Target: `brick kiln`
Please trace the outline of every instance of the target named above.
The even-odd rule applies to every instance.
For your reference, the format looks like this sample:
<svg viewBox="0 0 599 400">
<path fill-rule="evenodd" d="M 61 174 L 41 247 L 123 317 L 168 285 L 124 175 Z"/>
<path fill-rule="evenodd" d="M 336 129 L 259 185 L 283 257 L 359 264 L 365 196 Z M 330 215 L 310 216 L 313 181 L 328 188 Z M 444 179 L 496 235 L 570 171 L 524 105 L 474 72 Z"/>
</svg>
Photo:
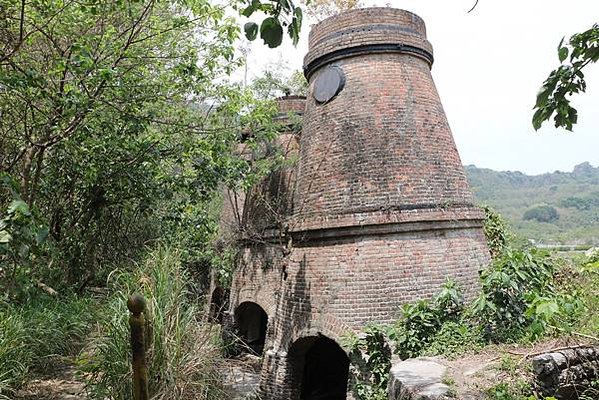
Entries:
<svg viewBox="0 0 599 400">
<path fill-rule="evenodd" d="M 388 8 L 371 8 L 346 12 L 321 22 L 312 29 L 304 69 L 309 85 L 301 136 L 287 128 L 279 142 L 291 157 L 300 152 L 296 167 L 278 171 L 259 187 L 260 198 L 243 210 L 247 221 L 252 221 L 261 240 L 243 240 L 238 268 L 233 279 L 228 317 L 243 338 L 263 357 L 260 391 L 263 398 L 271 400 L 317 399 L 346 399 L 349 362 L 340 339 L 351 331 L 358 332 L 368 323 L 389 323 L 395 320 L 402 304 L 435 295 L 447 277 L 454 277 L 468 297 L 477 290 L 478 272 L 490 259 L 482 228 L 484 214 L 475 206 L 430 70 L 434 58 L 422 19 L 410 12 Z M 281 119 L 290 111 L 301 115 L 304 111 L 303 98 L 280 98 Z M 276 205 L 278 219 L 268 215 L 273 208 L 259 204 L 265 199 Z"/>
</svg>

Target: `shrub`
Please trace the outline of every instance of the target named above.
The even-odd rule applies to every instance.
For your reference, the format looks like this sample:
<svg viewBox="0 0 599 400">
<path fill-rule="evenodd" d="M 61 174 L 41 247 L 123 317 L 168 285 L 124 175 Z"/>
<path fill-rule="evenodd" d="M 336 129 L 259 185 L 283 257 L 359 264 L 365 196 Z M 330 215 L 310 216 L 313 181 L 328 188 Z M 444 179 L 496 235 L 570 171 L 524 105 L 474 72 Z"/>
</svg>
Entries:
<svg viewBox="0 0 599 400">
<path fill-rule="evenodd" d="M 552 286 L 554 271 L 554 265 L 548 253 L 534 249 L 528 250 L 517 250 L 509 249 L 498 259 L 491 263 L 489 267 L 481 272 L 482 291 L 473 304 L 470 310 L 477 320 L 485 326 L 485 334 L 488 340 L 503 341 L 512 336 L 517 336 L 530 321 L 525 314 L 530 305 L 531 296 L 555 293 Z"/>
<path fill-rule="evenodd" d="M 419 356 L 426 347 L 430 345 L 436 333 L 445 321 L 453 321 L 458 319 L 463 308 L 463 298 L 454 280 L 448 279 L 443 286 L 441 292 L 430 301 L 426 300 L 422 300 L 409 304 L 405 304 L 402 308 L 402 317 L 398 321 L 391 338 L 396 342 L 396 352 L 403 359 Z"/>
<path fill-rule="evenodd" d="M 81 355 L 81 370 L 87 374 L 89 395 L 93 399 L 129 399 L 131 391 L 129 334 L 127 302 L 127 297 L 135 292 L 143 294 L 147 302 L 146 317 L 150 341 L 147 353 L 150 393 L 153 399 L 222 399 L 221 384 L 215 368 L 219 360 L 219 352 L 210 333 L 201 327 L 197 318 L 199 311 L 197 298 L 193 298 L 189 289 L 190 282 L 181 265 L 180 252 L 161 246 L 150 254 L 145 263 L 133 273 L 124 273 L 111 277 L 114 293 L 108 303 L 108 312 L 95 339 Z"/>
<path fill-rule="evenodd" d="M 459 356 L 468 352 L 482 348 L 485 343 L 482 328 L 478 325 L 473 324 L 469 321 L 445 321 L 431 340 L 430 344 L 423 352 L 423 354 L 432 356 L 439 355 L 443 355 L 452 358 Z"/>
</svg>

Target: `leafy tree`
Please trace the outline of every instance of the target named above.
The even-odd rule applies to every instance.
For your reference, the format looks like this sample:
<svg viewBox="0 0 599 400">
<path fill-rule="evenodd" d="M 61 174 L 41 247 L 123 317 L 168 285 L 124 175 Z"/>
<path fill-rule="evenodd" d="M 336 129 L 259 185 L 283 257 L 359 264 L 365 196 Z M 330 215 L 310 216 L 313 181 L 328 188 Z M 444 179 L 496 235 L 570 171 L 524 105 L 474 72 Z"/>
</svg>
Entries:
<svg viewBox="0 0 599 400">
<path fill-rule="evenodd" d="M 559 61 L 562 65 L 552 71 L 539 91 L 534 109 L 536 109 L 532 121 L 535 131 L 539 129 L 544 122 L 554 117 L 555 127 L 562 127 L 570 131 L 577 122 L 578 118 L 577 110 L 571 106 L 569 97 L 574 94 L 586 91 L 586 83 L 583 71 L 588 65 L 599 61 L 599 25 L 595 24 L 592 28 L 584 32 L 573 35 L 566 44 L 562 38 L 557 49 Z"/>
<path fill-rule="evenodd" d="M 551 206 L 547 205 L 539 205 L 529 209 L 524 213 L 523 218 L 525 220 L 535 220 L 539 222 L 551 222 L 559 219 L 559 214 L 555 208 Z"/>
<path fill-rule="evenodd" d="M 0 171 L 15 179 L 18 197 L 36 218 L 35 225 L 45 224 L 49 229 L 50 247 L 35 260 L 30 274 L 47 274 L 46 278 L 83 286 L 96 278 L 98 270 L 136 257 L 150 240 L 167 235 L 184 247 L 188 262 L 202 264 L 201 250 L 216 232 L 214 195 L 223 181 L 229 184 L 251 178 L 253 172 L 246 161 L 239 159 L 230 151 L 245 129 L 255 132 L 250 142 L 272 137 L 277 131 L 268 124 L 274 108 L 267 102 L 256 102 L 252 93 L 226 84 L 223 78 L 240 64 L 234 58 L 233 42 L 238 38 L 239 30 L 234 20 L 225 17 L 225 9 L 205 0 L 159 2 L 154 0 L 127 2 L 88 1 L 83 3 L 58 1 L 28 2 L 1 0 L 0 36 L 5 44 L 0 57 Z M 0 192 L 1 220 L 10 215 L 13 197 L 5 190 Z"/>
<path fill-rule="evenodd" d="M 264 71 L 263 75 L 253 81 L 251 85 L 251 90 L 253 91 L 257 98 L 266 100 L 271 99 L 285 95 L 306 95 L 307 91 L 307 82 L 302 72 L 300 71 L 295 71 L 289 76 L 280 70 L 274 69 L 268 69 Z"/>
</svg>

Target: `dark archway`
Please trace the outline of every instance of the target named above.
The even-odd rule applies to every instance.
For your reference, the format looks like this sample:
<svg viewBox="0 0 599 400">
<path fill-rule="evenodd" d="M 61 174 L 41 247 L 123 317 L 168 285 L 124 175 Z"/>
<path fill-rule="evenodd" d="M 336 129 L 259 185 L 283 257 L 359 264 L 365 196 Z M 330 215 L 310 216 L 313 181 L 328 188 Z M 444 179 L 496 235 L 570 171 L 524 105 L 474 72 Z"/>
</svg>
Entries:
<svg viewBox="0 0 599 400">
<path fill-rule="evenodd" d="M 229 291 L 224 289 L 220 287 L 216 287 L 213 292 L 211 297 L 209 314 L 210 320 L 216 323 L 223 324 L 224 315 L 225 309 L 226 311 L 229 295 Z"/>
<path fill-rule="evenodd" d="M 335 341 L 323 336 L 298 339 L 292 346 L 289 355 L 293 368 L 295 381 L 299 388 L 300 400 L 346 400 L 347 395 L 349 368 L 350 361 L 346 353 Z"/>
<path fill-rule="evenodd" d="M 243 302 L 235 309 L 235 319 L 240 337 L 244 342 L 247 347 L 260 356 L 263 351 L 266 337 L 268 320 L 268 316 L 264 310 L 258 304 L 251 302 Z"/>
</svg>

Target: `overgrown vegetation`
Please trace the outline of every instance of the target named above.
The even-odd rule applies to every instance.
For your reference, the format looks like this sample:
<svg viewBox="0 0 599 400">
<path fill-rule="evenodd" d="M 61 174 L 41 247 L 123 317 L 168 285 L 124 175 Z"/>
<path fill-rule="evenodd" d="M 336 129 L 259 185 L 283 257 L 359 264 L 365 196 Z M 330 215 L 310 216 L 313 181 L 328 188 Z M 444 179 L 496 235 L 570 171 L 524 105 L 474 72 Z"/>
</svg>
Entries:
<svg viewBox="0 0 599 400">
<path fill-rule="evenodd" d="M 144 263 L 132 272 L 116 272 L 109 279 L 112 294 L 106 303 L 104 314 L 97 331 L 80 358 L 81 370 L 86 373 L 89 394 L 92 399 L 129 399 L 131 393 L 129 332 L 127 298 L 134 293 L 141 293 L 148 300 L 145 316 L 147 320 L 149 344 L 147 354 L 150 388 L 152 399 L 223 399 L 222 385 L 216 368 L 221 359 L 215 333 L 205 329 L 198 319 L 201 314 L 200 299 L 193 294 L 192 283 L 184 269 L 181 252 L 167 246 L 160 245 L 148 255 Z"/>
<path fill-rule="evenodd" d="M 91 326 L 99 315 L 99 307 L 89 298 L 81 298 L 74 295 L 69 295 L 61 298 L 46 296 L 40 296 L 24 305 L 11 305 L 0 303 L 0 398 L 12 399 L 15 390 L 36 372 L 52 369 L 53 364 L 59 361 L 61 357 L 77 355 Z"/>
<path fill-rule="evenodd" d="M 350 384 L 356 400 L 388 400 L 387 390 L 389 378 L 389 371 L 391 367 L 391 349 L 386 338 L 389 334 L 382 327 L 375 325 L 370 325 L 365 328 L 363 334 L 359 336 L 353 335 L 349 336 L 346 340 L 345 346 L 350 350 Z"/>
<path fill-rule="evenodd" d="M 277 135 L 274 105 L 228 79 L 229 74 L 243 63 L 235 57 L 234 42 L 240 37 L 239 23 L 226 15 L 226 4 L 204 0 L 180 1 L 91 1 L 81 2 L 0 0 L 0 150 L 0 390 L 10 396 L 53 354 L 72 357 L 79 349 L 79 340 L 91 332 L 98 317 L 101 328 L 82 360 L 91 380 L 89 388 L 94 397 L 126 398 L 129 371 L 124 302 L 136 281 L 154 303 L 151 310 L 155 341 L 151 356 L 158 375 L 152 377 L 163 389 L 152 388 L 159 398 L 216 397 L 219 389 L 208 363 L 197 357 L 200 348 L 210 357 L 209 334 L 191 330 L 197 310 L 192 304 L 207 284 L 213 266 L 222 282 L 231 279 L 228 250 L 214 246 L 224 186 L 249 188 L 269 171 L 274 161 L 261 159 L 265 152 L 257 151 Z M 168 276 L 176 284 L 168 294 L 158 268 L 134 269 L 152 256 L 166 274 L 191 274 L 200 287 L 184 288 L 188 279 Z M 99 301 L 90 299 L 88 288 L 107 285 L 111 294 L 100 315 L 94 314 Z M 253 153 L 252 161 L 240 157 L 234 150 L 242 140 Z M 158 242 L 170 249 L 155 250 Z M 166 270 L 167 258 L 173 271 Z"/>
<path fill-rule="evenodd" d="M 422 300 L 403 306 L 400 318 L 393 327 L 379 327 L 367 329 L 353 347 L 362 349 L 364 359 L 369 359 L 369 347 L 363 343 L 382 343 L 372 348 L 374 369 L 390 368 L 389 359 L 380 358 L 385 341 L 391 343 L 396 353 L 403 359 L 427 355 L 440 355 L 451 358 L 476 350 L 493 343 L 530 343 L 545 337 L 571 334 L 591 338 L 599 331 L 599 321 L 592 311 L 597 309 L 599 296 L 599 252 L 572 260 L 558 257 L 546 251 L 520 246 L 499 214 L 486 206 L 487 218 L 485 232 L 493 257 L 491 264 L 480 273 L 481 289 L 477 297 L 469 304 L 465 303 L 458 287 L 454 281 L 448 280 L 438 294 L 430 300 Z M 516 383 L 501 383 L 489 389 L 487 394 L 490 399 L 534 400 L 529 381 L 521 380 Z M 370 387 L 372 380 L 368 374 L 357 374 L 354 388 Z M 358 361 L 354 363 L 356 370 L 361 365 Z"/>
</svg>

